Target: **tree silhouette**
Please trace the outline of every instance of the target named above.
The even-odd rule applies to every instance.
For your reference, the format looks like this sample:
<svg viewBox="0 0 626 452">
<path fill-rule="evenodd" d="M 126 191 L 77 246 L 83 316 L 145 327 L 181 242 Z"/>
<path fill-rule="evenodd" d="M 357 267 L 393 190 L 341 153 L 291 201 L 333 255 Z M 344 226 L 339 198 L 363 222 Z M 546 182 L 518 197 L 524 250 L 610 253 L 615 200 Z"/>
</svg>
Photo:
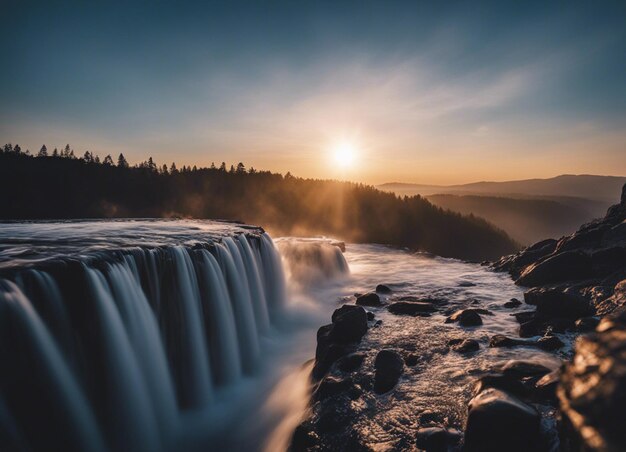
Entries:
<svg viewBox="0 0 626 452">
<path fill-rule="evenodd" d="M 222 162 L 219 168 L 219 172 L 220 171 L 226 172 L 226 166 L 225 162 Z"/>
<path fill-rule="evenodd" d="M 55 147 L 52 154 L 52 157 L 58 158 L 59 157 L 59 153 L 57 148 Z"/>
<path fill-rule="evenodd" d="M 177 168 L 175 163 L 173 161 L 170 167 L 170 173 L 173 174 L 178 174 L 179 172 Z"/>
<path fill-rule="evenodd" d="M 45 144 L 43 144 L 37 155 L 39 157 L 47 157 L 48 155 L 47 148 Z"/>
<path fill-rule="evenodd" d="M 237 165 L 236 172 L 240 174 L 246 172 L 245 165 L 241 162 L 240 161 Z"/>
<path fill-rule="evenodd" d="M 129 166 L 128 162 L 127 161 L 122 153 L 120 153 L 118 158 L 118 162 L 117 166 L 121 168 L 128 168 Z"/>
<path fill-rule="evenodd" d="M 107 166 L 113 166 L 114 164 L 113 160 L 110 154 L 108 154 L 104 159 L 103 164 Z M 121 155 L 119 156 L 123 158 L 123 155 L 119 154 Z"/>
</svg>

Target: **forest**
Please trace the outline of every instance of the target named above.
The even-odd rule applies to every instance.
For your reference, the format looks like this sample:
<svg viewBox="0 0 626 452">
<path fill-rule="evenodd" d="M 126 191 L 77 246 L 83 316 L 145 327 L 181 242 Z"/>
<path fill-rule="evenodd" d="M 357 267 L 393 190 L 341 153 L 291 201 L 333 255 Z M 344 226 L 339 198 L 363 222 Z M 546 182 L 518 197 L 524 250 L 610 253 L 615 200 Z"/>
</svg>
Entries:
<svg viewBox="0 0 626 452">
<path fill-rule="evenodd" d="M 131 166 L 122 153 L 114 160 L 110 155 L 102 159 L 88 151 L 78 158 L 69 145 L 60 150 L 49 151 L 45 145 L 34 155 L 8 143 L 0 151 L 0 220 L 109 218 L 137 218 L 142 217 L 220 219 L 260 225 L 275 235 L 327 235 L 350 242 L 387 244 L 472 261 L 492 260 L 517 250 L 520 246 L 504 232 L 479 217 L 458 214 L 435 206 L 419 195 L 399 197 L 367 185 L 333 180 L 306 179 L 248 168 L 242 163 L 229 167 L 224 163 L 206 168 L 156 164 L 153 159 Z"/>
</svg>

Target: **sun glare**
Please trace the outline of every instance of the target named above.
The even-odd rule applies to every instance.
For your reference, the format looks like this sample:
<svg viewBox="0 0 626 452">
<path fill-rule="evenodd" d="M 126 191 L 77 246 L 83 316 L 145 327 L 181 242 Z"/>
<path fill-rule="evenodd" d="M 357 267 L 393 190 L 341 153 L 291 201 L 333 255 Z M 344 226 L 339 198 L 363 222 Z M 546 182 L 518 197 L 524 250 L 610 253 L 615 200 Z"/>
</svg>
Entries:
<svg viewBox="0 0 626 452">
<path fill-rule="evenodd" d="M 333 150 L 333 158 L 335 163 L 343 169 L 347 169 L 353 166 L 355 162 L 356 158 L 356 152 L 355 147 L 352 143 L 348 142 L 341 142 L 336 145 Z"/>
</svg>

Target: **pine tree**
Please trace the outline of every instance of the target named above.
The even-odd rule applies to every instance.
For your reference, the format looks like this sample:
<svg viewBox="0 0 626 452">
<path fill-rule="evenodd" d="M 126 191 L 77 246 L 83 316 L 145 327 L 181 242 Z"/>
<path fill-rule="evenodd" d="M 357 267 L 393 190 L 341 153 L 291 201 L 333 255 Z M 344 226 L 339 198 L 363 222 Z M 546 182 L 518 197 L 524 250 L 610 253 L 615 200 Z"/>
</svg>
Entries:
<svg viewBox="0 0 626 452">
<path fill-rule="evenodd" d="M 93 162 L 93 158 L 92 154 L 88 151 L 86 151 L 83 157 L 83 160 L 87 163 L 91 163 Z"/>
<path fill-rule="evenodd" d="M 226 166 L 225 162 L 222 162 L 219 168 L 219 170 L 225 172 L 226 170 Z"/>
<path fill-rule="evenodd" d="M 59 153 L 57 148 L 55 147 L 52 154 L 52 157 L 58 158 L 59 157 Z"/>
<path fill-rule="evenodd" d="M 165 165 L 164 163 L 161 169 L 161 174 L 168 175 L 169 173 L 166 163 Z"/>
<path fill-rule="evenodd" d="M 173 161 L 170 167 L 170 173 L 173 174 L 177 174 L 178 172 L 178 170 L 175 163 Z"/>
<path fill-rule="evenodd" d="M 48 155 L 47 148 L 45 144 L 43 144 L 37 156 L 40 157 L 47 157 Z"/>
<path fill-rule="evenodd" d="M 103 164 L 109 166 L 113 166 L 114 164 L 114 163 L 110 154 L 108 154 L 104 159 Z M 121 157 L 123 158 L 122 154 Z"/>
<path fill-rule="evenodd" d="M 157 166 L 154 162 L 152 157 L 150 156 L 147 162 L 147 167 L 150 171 L 155 172 L 156 172 L 157 168 Z"/>
<path fill-rule="evenodd" d="M 67 143 L 63 151 L 62 152 L 62 157 L 69 158 L 70 156 L 70 145 L 68 144 Z"/>
<path fill-rule="evenodd" d="M 129 166 L 129 164 L 121 152 L 118 158 L 118 162 L 117 166 L 121 168 L 128 168 Z"/>
<path fill-rule="evenodd" d="M 19 144 L 16 144 L 13 148 L 13 153 L 16 154 L 20 154 L 21 152 L 21 146 L 20 148 Z"/>
<path fill-rule="evenodd" d="M 240 174 L 243 173 L 247 172 L 246 171 L 244 164 L 241 162 L 239 162 L 236 169 L 236 172 Z"/>
<path fill-rule="evenodd" d="M 215 164 L 216 163 L 212 162 L 210 168 L 210 169 L 215 170 L 216 168 Z"/>
<path fill-rule="evenodd" d="M 95 155 L 94 159 L 94 163 L 98 164 L 102 163 L 100 161 L 100 159 L 98 155 Z"/>
</svg>

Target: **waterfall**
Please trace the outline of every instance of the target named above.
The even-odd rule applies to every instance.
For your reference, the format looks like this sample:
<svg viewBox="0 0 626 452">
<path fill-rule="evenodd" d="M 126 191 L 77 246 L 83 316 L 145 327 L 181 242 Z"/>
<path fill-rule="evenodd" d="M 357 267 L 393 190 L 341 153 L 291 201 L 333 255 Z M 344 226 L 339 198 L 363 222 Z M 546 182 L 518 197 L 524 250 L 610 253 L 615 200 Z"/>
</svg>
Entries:
<svg viewBox="0 0 626 452">
<path fill-rule="evenodd" d="M 303 286 L 312 286 L 322 282 L 343 277 L 349 273 L 349 267 L 340 247 L 327 240 L 321 239 L 317 240 L 301 239 L 286 239 L 279 242 L 279 246 L 286 265 L 289 279 Z"/>
<path fill-rule="evenodd" d="M 277 327 L 285 302 L 285 284 L 280 258 L 272 240 L 266 233 L 243 233 L 200 243 L 104 251 L 40 268 L 19 269 L 0 275 L 0 358 L 4 364 L 0 372 L 0 450 L 97 450 L 161 451 L 176 450 L 176 442 L 186 413 L 209 412 L 220 393 L 234 387 L 246 375 L 255 375 L 261 357 L 263 337 Z"/>
</svg>

